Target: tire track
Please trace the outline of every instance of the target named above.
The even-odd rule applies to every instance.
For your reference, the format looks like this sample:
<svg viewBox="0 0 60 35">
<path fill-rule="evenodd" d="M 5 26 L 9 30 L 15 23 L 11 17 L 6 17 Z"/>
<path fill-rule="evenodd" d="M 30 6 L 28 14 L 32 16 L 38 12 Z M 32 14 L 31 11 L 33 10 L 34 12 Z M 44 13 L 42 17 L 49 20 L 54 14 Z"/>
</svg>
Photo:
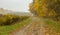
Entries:
<svg viewBox="0 0 60 35">
<path fill-rule="evenodd" d="M 42 18 L 34 17 L 32 17 L 31 20 L 30 24 L 28 25 L 23 29 L 18 32 L 12 34 L 17 35 L 45 35 L 44 32 L 45 34 L 44 22 Z"/>
</svg>

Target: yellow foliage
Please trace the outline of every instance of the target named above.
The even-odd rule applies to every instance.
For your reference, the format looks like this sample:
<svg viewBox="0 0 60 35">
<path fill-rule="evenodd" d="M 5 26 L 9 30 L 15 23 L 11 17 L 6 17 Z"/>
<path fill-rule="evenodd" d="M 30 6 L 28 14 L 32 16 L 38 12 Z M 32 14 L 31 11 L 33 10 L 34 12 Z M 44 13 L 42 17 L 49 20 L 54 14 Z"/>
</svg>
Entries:
<svg viewBox="0 0 60 35">
<path fill-rule="evenodd" d="M 55 16 L 57 12 L 58 14 L 60 12 L 59 9 L 60 11 L 59 5 L 60 7 L 60 1 L 58 0 L 33 0 L 33 3 L 30 4 L 32 4 L 29 10 L 34 14 L 35 12 L 35 15 L 40 16 L 48 16 L 46 15 L 51 16 Z M 58 10 L 57 11 L 57 9 L 58 9 Z"/>
</svg>

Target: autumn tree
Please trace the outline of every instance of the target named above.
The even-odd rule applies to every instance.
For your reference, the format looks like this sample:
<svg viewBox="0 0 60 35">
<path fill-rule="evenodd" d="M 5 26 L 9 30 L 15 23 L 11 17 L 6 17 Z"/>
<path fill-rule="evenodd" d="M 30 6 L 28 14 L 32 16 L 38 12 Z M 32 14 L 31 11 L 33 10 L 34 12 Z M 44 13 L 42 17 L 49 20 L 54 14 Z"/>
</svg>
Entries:
<svg viewBox="0 0 60 35">
<path fill-rule="evenodd" d="M 60 0 L 33 0 L 33 3 L 30 3 L 29 9 L 30 8 L 29 10 L 32 11 L 30 12 L 38 16 L 49 17 L 49 16 L 52 17 L 52 16 L 59 17 L 60 15 Z"/>
</svg>

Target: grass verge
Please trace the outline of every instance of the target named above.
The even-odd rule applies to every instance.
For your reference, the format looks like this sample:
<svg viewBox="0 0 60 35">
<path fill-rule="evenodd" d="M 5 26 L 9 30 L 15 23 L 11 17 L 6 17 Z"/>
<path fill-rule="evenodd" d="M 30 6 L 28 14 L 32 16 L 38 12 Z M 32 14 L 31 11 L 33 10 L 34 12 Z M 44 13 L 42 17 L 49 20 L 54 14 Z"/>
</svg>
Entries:
<svg viewBox="0 0 60 35">
<path fill-rule="evenodd" d="M 29 18 L 21 22 L 17 23 L 13 25 L 7 26 L 0 26 L 0 35 L 9 35 L 9 32 L 18 28 L 22 27 L 27 24 L 29 23 L 30 19 Z"/>
<path fill-rule="evenodd" d="M 49 29 L 50 30 L 54 31 L 52 32 L 60 33 L 60 23 L 57 22 L 52 20 L 46 19 L 45 20 L 45 24 Z"/>
</svg>

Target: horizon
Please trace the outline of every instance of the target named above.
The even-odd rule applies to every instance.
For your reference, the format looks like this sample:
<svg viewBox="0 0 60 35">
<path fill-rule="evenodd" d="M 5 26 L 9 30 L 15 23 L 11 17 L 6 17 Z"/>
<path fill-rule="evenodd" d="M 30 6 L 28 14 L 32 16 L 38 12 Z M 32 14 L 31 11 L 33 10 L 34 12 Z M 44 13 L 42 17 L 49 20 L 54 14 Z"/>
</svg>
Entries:
<svg viewBox="0 0 60 35">
<path fill-rule="evenodd" d="M 24 12 L 30 12 L 28 11 L 29 7 L 28 6 L 30 5 L 28 4 L 32 2 L 32 0 L 25 0 L 27 1 L 23 0 L 0 0 L 0 4 L 1 2 L 0 7 L 1 8 L 9 10 L 21 12 L 21 11 Z"/>
</svg>

